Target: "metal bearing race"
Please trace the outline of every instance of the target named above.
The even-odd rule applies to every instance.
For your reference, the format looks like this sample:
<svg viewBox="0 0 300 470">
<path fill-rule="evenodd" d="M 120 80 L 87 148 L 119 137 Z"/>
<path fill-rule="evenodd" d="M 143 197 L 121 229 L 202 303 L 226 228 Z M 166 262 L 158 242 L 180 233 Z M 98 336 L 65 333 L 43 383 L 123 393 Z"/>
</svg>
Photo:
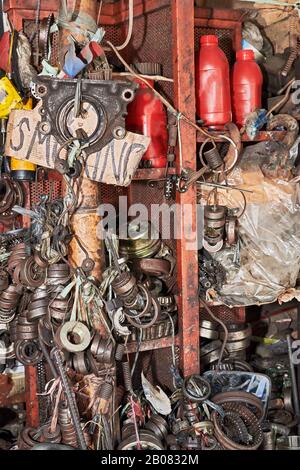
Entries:
<svg viewBox="0 0 300 470">
<path fill-rule="evenodd" d="M 124 440 L 130 436 L 135 432 L 135 426 L 131 419 L 124 420 L 122 428 L 121 433 L 122 440 Z"/>
<path fill-rule="evenodd" d="M 183 395 L 189 400 L 196 403 L 200 403 L 208 399 L 211 393 L 211 386 L 209 382 L 198 374 L 192 374 L 184 379 L 182 387 Z M 201 390 L 199 391 L 196 390 L 196 387 Z"/>
<path fill-rule="evenodd" d="M 60 299 L 57 297 L 55 297 L 54 300 L 50 300 L 49 305 L 49 310 L 51 317 L 60 322 L 67 320 L 70 312 L 70 299 L 66 298 L 64 299 Z"/>
<path fill-rule="evenodd" d="M 12 343 L 13 343 L 17 340 L 16 333 L 17 322 L 17 318 L 13 318 L 13 319 L 10 323 L 8 327 L 9 328 L 10 338 Z"/>
<path fill-rule="evenodd" d="M 40 434 L 36 429 L 29 427 L 25 427 L 21 432 L 18 438 L 18 449 L 21 450 L 30 450 L 33 446 L 39 442 Z"/>
<path fill-rule="evenodd" d="M 36 340 L 19 340 L 14 343 L 15 347 L 15 353 L 17 360 L 26 366 L 31 365 L 35 365 L 39 363 L 42 359 L 43 355 Z"/>
<path fill-rule="evenodd" d="M 294 413 L 293 401 L 292 390 L 292 389 L 289 385 L 289 387 L 284 387 L 283 392 L 283 398 L 284 406 L 285 410 L 290 411 L 288 412 Z"/>
<path fill-rule="evenodd" d="M 151 306 L 151 305 L 153 298 L 147 288 L 141 284 L 137 284 L 136 286 L 137 290 L 136 295 L 134 292 L 134 297 L 132 296 L 128 298 L 124 299 L 124 306 L 126 310 L 124 312 L 127 317 L 140 318 L 146 314 L 150 312 Z M 146 298 L 146 302 L 142 310 L 143 311 L 131 310 L 135 308 L 137 301 L 137 296 L 142 290 L 143 296 L 143 298 Z"/>
<path fill-rule="evenodd" d="M 295 421 L 293 414 L 289 411 L 282 409 L 273 409 L 275 410 L 270 410 L 268 413 L 268 418 L 272 423 L 279 424 L 286 426 L 290 428 L 294 426 L 296 424 Z"/>
<path fill-rule="evenodd" d="M 172 432 L 175 436 L 183 432 L 185 433 L 185 432 L 189 431 L 191 427 L 187 419 L 176 419 L 172 424 L 171 428 Z"/>
<path fill-rule="evenodd" d="M 28 321 L 27 317 L 28 311 L 24 310 L 18 317 L 17 325 L 16 330 L 17 340 L 34 340 L 38 338 L 38 326 L 37 322 L 32 322 Z"/>
<path fill-rule="evenodd" d="M 230 450 L 256 450 L 262 444 L 263 438 L 263 434 L 261 426 L 258 420 L 254 414 L 245 406 L 239 403 L 223 403 L 222 406 L 225 412 L 230 411 L 237 413 L 243 420 L 247 427 L 249 433 L 252 437 L 253 441 L 250 445 L 242 445 L 235 442 L 226 436 L 222 429 L 222 418 L 214 409 L 211 415 L 215 430 L 214 431 L 215 436 L 219 442 L 225 449 Z"/>
<path fill-rule="evenodd" d="M 112 288 L 117 296 L 121 296 L 122 297 L 132 290 L 136 285 L 137 283 L 136 278 L 130 273 L 126 271 L 117 276 L 111 284 Z"/>
<path fill-rule="evenodd" d="M 12 275 L 13 271 L 18 264 L 22 261 L 26 259 L 27 255 L 27 248 L 25 243 L 19 243 L 12 248 L 10 256 L 8 260 L 7 270 Z"/>
<path fill-rule="evenodd" d="M 7 289 L 9 285 L 9 280 L 8 273 L 5 271 L 1 271 L 0 274 L 0 292 L 1 292 Z"/>
<path fill-rule="evenodd" d="M 228 325 L 228 336 L 227 340 L 228 342 L 232 342 L 241 341 L 250 337 L 251 337 L 252 333 L 252 329 L 250 324 L 245 325 L 231 324 L 233 325 Z M 224 341 L 224 335 L 225 337 L 224 331 L 220 331 L 220 339 Z"/>
<path fill-rule="evenodd" d="M 141 449 L 144 450 L 164 450 L 165 448 L 161 441 L 153 434 L 149 431 L 145 430 L 139 431 L 139 440 L 137 441 L 136 432 L 124 440 L 122 440 L 118 447 L 118 450 L 134 450 L 138 449 L 138 442 Z"/>
<path fill-rule="evenodd" d="M 113 363 L 114 359 L 115 350 L 114 345 L 111 341 L 105 338 L 100 337 L 97 333 L 93 339 L 91 343 L 90 350 L 92 354 L 99 363 L 109 365 Z"/>
<path fill-rule="evenodd" d="M 44 441 L 54 443 L 60 443 L 61 441 L 61 431 L 59 425 L 57 425 L 53 433 L 51 433 L 50 426 L 50 424 L 45 424 L 47 425 L 42 426 L 41 431 L 41 441 Z"/>
<path fill-rule="evenodd" d="M 168 434 L 168 426 L 166 421 L 164 418 L 157 414 L 153 414 L 150 418 L 148 422 L 146 423 L 145 428 L 146 429 L 150 430 L 154 435 L 158 436 L 158 437 L 161 441 L 165 441 Z"/>
<path fill-rule="evenodd" d="M 69 280 L 70 276 L 70 269 L 69 265 L 65 264 L 55 264 L 48 266 L 47 271 L 47 285 L 62 285 L 66 284 Z"/>
<path fill-rule="evenodd" d="M 219 332 L 215 323 L 212 322 L 207 320 L 201 320 L 200 323 L 200 337 L 203 338 L 215 340 L 219 338 Z"/>
<path fill-rule="evenodd" d="M 45 297 L 38 300 L 34 300 L 29 303 L 28 308 L 28 312 L 27 317 L 30 322 L 38 320 L 44 316 L 47 315 L 48 311 L 48 307 L 49 299 L 48 297 Z"/>
<path fill-rule="evenodd" d="M 14 321 L 16 314 L 16 310 L 14 309 L 10 310 L 5 310 L 5 311 L 0 309 L 0 323 L 3 324 L 9 324 Z"/>
<path fill-rule="evenodd" d="M 253 394 L 248 392 L 242 391 L 232 391 L 222 392 L 215 395 L 213 397 L 211 400 L 215 403 L 223 406 L 224 403 L 241 403 L 246 407 L 250 407 L 254 414 L 260 421 L 263 417 L 264 412 L 263 403 L 260 399 Z"/>
<path fill-rule="evenodd" d="M 73 369 L 80 374 L 85 375 L 89 374 L 90 372 L 90 366 L 88 358 L 85 351 L 83 351 L 74 354 L 72 360 Z"/>
<path fill-rule="evenodd" d="M 163 310 L 166 311 L 171 312 L 175 310 L 176 310 L 177 305 L 176 304 L 174 296 L 172 295 L 162 296 L 160 294 L 157 298 L 158 302 Z"/>
<path fill-rule="evenodd" d="M 68 321 L 62 325 L 58 328 L 55 334 L 55 341 L 60 348 L 67 351 L 75 353 L 83 351 L 88 348 L 91 341 L 91 335 L 89 330 L 85 324 L 81 322 L 77 321 Z M 73 335 L 76 339 L 74 343 L 69 340 L 69 335 Z"/>
<path fill-rule="evenodd" d="M 46 278 L 46 271 L 38 266 L 35 262 L 33 256 L 29 256 L 26 260 L 23 260 L 21 264 L 20 275 L 20 280 L 23 285 L 27 287 L 31 287 L 36 288 L 41 286 L 45 282 Z"/>
<path fill-rule="evenodd" d="M 229 340 L 226 344 L 226 349 L 231 356 L 232 354 L 233 353 L 237 353 L 241 351 L 245 351 L 250 345 L 251 341 L 251 338 L 249 337 L 244 339 L 243 340 L 231 342 Z"/>
<path fill-rule="evenodd" d="M 200 353 L 200 361 L 203 366 L 205 366 L 215 362 L 219 359 L 222 346 L 222 342 L 219 340 L 214 340 L 202 347 L 201 346 Z M 224 353 L 228 355 L 227 351 Z"/>
</svg>

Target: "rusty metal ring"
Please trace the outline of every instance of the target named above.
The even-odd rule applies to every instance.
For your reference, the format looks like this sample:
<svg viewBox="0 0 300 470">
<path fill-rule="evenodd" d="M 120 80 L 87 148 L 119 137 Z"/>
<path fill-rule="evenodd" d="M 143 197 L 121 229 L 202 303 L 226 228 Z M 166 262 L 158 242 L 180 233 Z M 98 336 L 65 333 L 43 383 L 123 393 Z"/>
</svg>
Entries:
<svg viewBox="0 0 300 470">
<path fill-rule="evenodd" d="M 141 329 L 145 329 L 151 327 L 156 321 L 158 317 L 160 311 L 160 307 L 157 300 L 153 298 L 151 298 L 151 301 L 153 309 L 153 316 L 152 318 L 149 322 L 145 323 L 140 323 L 136 322 L 133 318 L 129 317 L 125 311 L 125 315 L 130 323 L 137 328 Z"/>
<path fill-rule="evenodd" d="M 269 119 L 267 126 L 267 130 L 270 131 L 274 130 L 277 127 L 284 127 L 288 130 L 282 142 L 284 144 L 288 147 L 288 149 L 292 147 L 298 135 L 299 131 L 299 126 L 297 120 L 293 117 L 287 114 L 277 114 Z"/>
<path fill-rule="evenodd" d="M 40 287 L 45 282 L 46 278 L 46 271 L 41 269 L 35 262 L 33 256 L 29 256 L 26 260 L 23 261 L 21 266 L 20 277 L 21 283 L 27 287 Z"/>
<path fill-rule="evenodd" d="M 230 246 L 235 244 L 237 241 L 237 218 L 235 217 L 228 217 L 226 220 L 225 226 L 226 236 L 226 240 L 227 242 Z"/>
<path fill-rule="evenodd" d="M 214 430 L 215 436 L 220 444 L 226 449 L 231 450 L 256 450 L 261 444 L 263 440 L 263 434 L 262 429 L 259 422 L 254 413 L 253 413 L 245 406 L 238 403 L 224 403 L 223 407 L 225 411 L 233 411 L 237 413 L 243 420 L 249 430 L 251 430 L 252 441 L 250 445 L 245 445 L 239 444 L 228 437 L 223 431 L 221 422 L 222 418 L 214 409 L 211 416 L 214 426 Z"/>
<path fill-rule="evenodd" d="M 211 386 L 209 382 L 201 376 L 197 374 L 192 374 L 184 379 L 183 383 L 182 388 L 183 395 L 191 401 L 191 402 L 200 403 L 209 398 L 211 394 Z M 194 391 L 197 392 L 196 387 L 201 388 L 201 393 L 203 390 L 203 394 L 197 393 L 193 393 L 190 388 L 190 386 L 194 387 Z"/>
<path fill-rule="evenodd" d="M 171 265 L 170 261 L 163 259 L 143 258 L 133 260 L 133 265 L 136 270 L 141 271 L 150 276 L 154 276 L 159 278 L 169 276 L 171 269 Z"/>
<path fill-rule="evenodd" d="M 245 406 L 249 406 L 255 409 L 254 413 L 257 419 L 261 420 L 264 414 L 263 403 L 260 399 L 253 394 L 248 392 L 242 391 L 229 391 L 225 392 L 222 392 L 215 395 L 212 399 L 213 402 L 219 405 L 223 405 L 225 403 L 241 403 L 245 405 Z"/>
<path fill-rule="evenodd" d="M 88 375 L 90 371 L 90 365 L 86 356 L 85 351 L 80 351 L 82 352 L 75 353 L 73 356 L 72 365 L 73 363 L 73 369 L 80 374 L 84 375 Z"/>
<path fill-rule="evenodd" d="M 146 287 L 139 283 L 137 286 L 138 290 L 143 292 L 144 296 L 145 298 L 146 296 L 146 303 L 142 311 L 140 312 L 133 309 L 135 308 L 130 309 L 131 305 L 125 302 L 124 301 L 125 306 L 125 310 L 124 312 L 127 317 L 134 318 L 140 318 L 150 311 L 148 310 L 151 309 L 151 301 L 152 297 L 149 291 Z"/>
<path fill-rule="evenodd" d="M 68 321 L 59 327 L 55 335 L 55 340 L 59 347 L 67 351 L 76 353 L 83 351 L 88 348 L 91 341 L 91 335 L 89 330 L 85 324 L 81 322 L 77 321 Z M 70 335 L 76 336 L 76 343 L 70 342 Z"/>
<path fill-rule="evenodd" d="M 39 350 L 38 342 L 34 340 L 22 340 L 15 342 L 15 350 L 16 358 L 24 365 L 35 365 L 42 360 L 43 355 L 40 349 Z"/>
<path fill-rule="evenodd" d="M 35 262 L 40 268 L 45 269 L 48 265 L 48 261 L 44 260 L 41 256 L 40 252 L 36 251 L 35 252 L 33 256 Z"/>
</svg>

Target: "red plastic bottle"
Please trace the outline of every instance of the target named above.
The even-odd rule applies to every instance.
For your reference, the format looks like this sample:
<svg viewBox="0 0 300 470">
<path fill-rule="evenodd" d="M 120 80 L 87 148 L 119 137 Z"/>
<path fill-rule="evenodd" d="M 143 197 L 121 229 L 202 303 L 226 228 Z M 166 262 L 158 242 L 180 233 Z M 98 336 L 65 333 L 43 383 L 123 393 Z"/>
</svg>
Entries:
<svg viewBox="0 0 300 470">
<path fill-rule="evenodd" d="M 246 118 L 249 113 L 261 108 L 261 101 L 263 80 L 263 76 L 260 67 L 254 60 L 255 56 L 253 50 L 241 50 L 236 53 L 237 62 L 234 64 L 232 80 L 233 111 L 234 121 L 239 126 L 244 126 Z"/>
<path fill-rule="evenodd" d="M 196 68 L 196 107 L 198 117 L 203 120 L 205 126 L 217 127 L 221 127 L 232 120 L 231 105 L 229 63 L 223 51 L 218 46 L 218 38 L 214 35 L 203 35 L 200 40 L 200 48 Z"/>
<path fill-rule="evenodd" d="M 130 131 L 135 132 L 150 137 L 151 141 L 147 151 L 144 155 L 141 162 L 143 167 L 152 168 L 162 168 L 166 167 L 167 161 L 168 138 L 167 127 L 167 114 L 163 104 L 154 94 L 149 87 L 140 80 L 136 80 L 140 86 L 136 93 L 134 100 L 129 104 L 127 110 L 128 114 L 126 118 L 126 129 Z M 150 75 L 161 74 L 161 69 L 159 64 L 146 63 L 134 64 L 135 69 L 141 74 Z M 154 80 L 147 80 L 153 87 L 154 85 Z"/>
</svg>

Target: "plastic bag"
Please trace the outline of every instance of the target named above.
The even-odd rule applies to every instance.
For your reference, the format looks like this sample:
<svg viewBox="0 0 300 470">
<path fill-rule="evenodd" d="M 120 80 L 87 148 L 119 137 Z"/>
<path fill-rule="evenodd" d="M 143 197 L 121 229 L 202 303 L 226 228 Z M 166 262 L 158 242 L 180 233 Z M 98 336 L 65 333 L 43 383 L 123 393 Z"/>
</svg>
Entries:
<svg viewBox="0 0 300 470">
<path fill-rule="evenodd" d="M 224 249 L 212 255 L 226 270 L 226 282 L 218 293 L 218 299 L 228 306 L 244 306 L 248 305 L 270 303 L 277 300 L 282 301 L 290 300 L 294 297 L 300 298 L 300 290 L 295 289 L 300 267 L 300 226 L 299 183 L 295 183 L 267 178 L 262 172 L 258 160 L 248 161 L 243 158 L 242 162 L 231 174 L 228 179 L 228 183 L 252 192 L 244 193 L 247 203 L 245 211 L 239 221 L 239 246 Z M 218 193 L 218 203 L 223 204 L 230 208 L 243 207 L 243 199 L 240 192 L 220 189 Z M 202 191 L 201 202 L 206 201 L 207 193 Z"/>
</svg>

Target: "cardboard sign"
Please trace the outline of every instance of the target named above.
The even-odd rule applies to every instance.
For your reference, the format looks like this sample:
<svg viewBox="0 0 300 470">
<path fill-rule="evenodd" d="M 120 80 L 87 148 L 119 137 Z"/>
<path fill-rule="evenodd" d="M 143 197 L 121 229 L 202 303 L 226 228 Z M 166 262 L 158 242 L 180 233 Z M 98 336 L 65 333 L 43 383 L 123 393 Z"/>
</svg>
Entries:
<svg viewBox="0 0 300 470">
<path fill-rule="evenodd" d="M 92 154 L 87 157 L 84 170 L 86 177 L 92 180 L 112 185 L 127 186 L 129 185 L 143 155 L 146 151 L 150 142 L 150 138 L 142 135 L 127 132 L 125 138 L 120 140 L 114 139 L 107 145 L 97 153 Z M 39 131 L 40 121 L 39 109 L 42 104 L 38 104 L 33 110 L 13 110 L 10 114 L 7 129 L 7 136 L 5 150 L 5 154 L 14 158 L 31 162 L 43 167 L 54 169 L 55 160 L 61 148 L 61 144 L 57 141 L 53 135 L 45 135 Z M 64 148 L 60 153 L 59 158 L 66 158 L 66 151 Z"/>
</svg>

